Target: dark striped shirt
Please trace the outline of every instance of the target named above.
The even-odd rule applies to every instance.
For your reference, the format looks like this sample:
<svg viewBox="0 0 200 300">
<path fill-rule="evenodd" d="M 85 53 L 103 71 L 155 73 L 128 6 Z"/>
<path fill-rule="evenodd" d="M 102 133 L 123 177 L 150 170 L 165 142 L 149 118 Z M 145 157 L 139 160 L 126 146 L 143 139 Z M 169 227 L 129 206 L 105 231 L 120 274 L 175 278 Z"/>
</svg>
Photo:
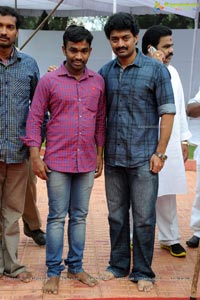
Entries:
<svg viewBox="0 0 200 300">
<path fill-rule="evenodd" d="M 124 69 L 119 64 L 116 58 L 101 68 L 99 72 L 105 79 L 107 98 L 107 129 L 105 153 L 105 163 L 112 166 L 135 167 L 140 166 L 150 159 L 157 146 L 158 140 L 159 117 L 163 114 L 168 113 L 175 114 L 175 109 L 173 93 L 169 72 L 165 66 L 155 60 L 145 56 L 138 50 L 137 55 L 133 63 Z"/>
<path fill-rule="evenodd" d="M 14 49 L 13 55 L 7 60 L 6 64 L 0 61 L 0 161 L 3 161 L 7 163 L 19 163 L 28 157 L 28 150 L 27 148 L 20 139 L 20 135 L 25 135 L 25 131 L 26 121 L 29 109 L 30 102 L 33 96 L 39 77 L 39 71 L 37 63 L 33 58 Z"/>
</svg>

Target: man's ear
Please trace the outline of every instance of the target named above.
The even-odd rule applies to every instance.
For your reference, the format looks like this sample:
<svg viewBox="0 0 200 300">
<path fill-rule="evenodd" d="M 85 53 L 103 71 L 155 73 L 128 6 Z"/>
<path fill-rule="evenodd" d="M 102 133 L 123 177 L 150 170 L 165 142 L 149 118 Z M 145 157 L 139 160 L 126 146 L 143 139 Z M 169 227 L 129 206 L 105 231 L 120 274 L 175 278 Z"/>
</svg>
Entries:
<svg viewBox="0 0 200 300">
<path fill-rule="evenodd" d="M 17 39 L 19 34 L 19 30 L 17 29 L 16 35 L 16 39 Z"/>
<path fill-rule="evenodd" d="M 134 36 L 135 40 L 135 44 L 136 46 L 139 40 L 139 34 L 138 34 Z"/>
<path fill-rule="evenodd" d="M 66 55 L 66 49 L 64 45 L 62 45 L 62 51 L 64 55 L 65 57 Z"/>
</svg>

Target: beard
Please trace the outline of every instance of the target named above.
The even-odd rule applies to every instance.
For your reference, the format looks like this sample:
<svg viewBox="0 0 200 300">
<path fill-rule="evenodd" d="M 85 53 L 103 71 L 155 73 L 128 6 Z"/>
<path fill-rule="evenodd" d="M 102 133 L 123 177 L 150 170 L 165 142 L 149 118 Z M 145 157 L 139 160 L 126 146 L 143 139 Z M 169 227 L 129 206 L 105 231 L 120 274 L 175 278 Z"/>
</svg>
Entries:
<svg viewBox="0 0 200 300">
<path fill-rule="evenodd" d="M 6 48 L 10 48 L 11 46 L 11 44 L 4 44 L 0 43 L 0 47 L 6 49 Z"/>
<path fill-rule="evenodd" d="M 4 37 L 0 36 L 0 42 L 0 47 L 5 48 L 9 48 L 13 45 L 12 44 L 9 39 L 7 39 Z M 1 40 L 2 39 L 4 39 L 4 41 Z"/>
</svg>

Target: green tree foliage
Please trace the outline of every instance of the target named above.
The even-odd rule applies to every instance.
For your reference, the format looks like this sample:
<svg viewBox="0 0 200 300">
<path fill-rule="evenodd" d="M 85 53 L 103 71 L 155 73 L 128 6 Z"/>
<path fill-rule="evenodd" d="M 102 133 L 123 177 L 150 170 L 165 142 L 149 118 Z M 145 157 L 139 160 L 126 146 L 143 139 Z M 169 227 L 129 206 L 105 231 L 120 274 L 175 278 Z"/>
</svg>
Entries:
<svg viewBox="0 0 200 300">
<path fill-rule="evenodd" d="M 174 14 L 156 14 L 152 15 L 139 15 L 141 16 L 136 15 L 135 17 L 141 30 L 148 28 L 153 25 L 160 24 L 168 26 L 173 29 L 190 29 L 194 28 L 194 20 L 186 17 Z M 63 18 L 51 16 L 43 26 L 41 29 L 46 30 L 59 30 L 63 31 L 68 26 L 71 24 L 75 24 L 79 25 L 90 24 L 90 30 L 103 30 L 104 25 L 108 17 L 104 16 L 100 17 L 82 17 L 78 18 L 66 17 Z M 22 17 L 22 22 L 21 29 L 36 29 L 39 24 L 44 20 L 47 15 L 48 14 L 44 11 L 40 17 Z M 200 21 L 199 26 L 200 28 Z"/>
<path fill-rule="evenodd" d="M 174 14 L 157 14 L 153 15 L 147 15 L 135 16 L 139 26 L 142 29 L 146 29 L 153 25 L 157 25 L 159 24 L 163 25 L 168 26 L 173 29 L 190 29 L 194 28 L 194 20 L 191 18 L 186 17 Z"/>
<path fill-rule="evenodd" d="M 43 25 L 41 28 L 41 30 L 61 30 L 61 31 L 65 30 L 66 27 L 71 24 L 75 24 L 75 19 L 70 17 L 63 17 L 63 18 L 51 16 Z M 29 17 L 21 16 L 21 29 L 30 29 L 35 30 L 47 16 L 48 14 L 44 10 L 42 14 L 40 17 Z"/>
</svg>

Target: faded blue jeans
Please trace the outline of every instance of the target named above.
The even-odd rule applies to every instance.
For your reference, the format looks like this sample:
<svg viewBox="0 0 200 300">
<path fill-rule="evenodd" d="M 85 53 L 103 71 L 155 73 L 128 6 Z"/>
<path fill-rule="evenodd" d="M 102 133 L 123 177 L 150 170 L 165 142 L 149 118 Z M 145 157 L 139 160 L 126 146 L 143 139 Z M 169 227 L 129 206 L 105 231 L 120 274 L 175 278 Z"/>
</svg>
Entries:
<svg viewBox="0 0 200 300">
<path fill-rule="evenodd" d="M 110 228 L 111 249 L 109 265 L 107 271 L 112 272 L 117 277 L 123 277 L 128 275 L 130 271 L 130 237 L 129 214 L 130 205 L 132 208 L 133 220 L 133 268 L 129 278 L 133 281 L 137 281 L 143 279 L 153 281 L 155 277 L 155 275 L 151 267 L 153 255 L 156 218 L 156 203 L 158 187 L 158 175 L 153 173 L 149 169 L 149 163 L 147 163 L 141 167 L 131 168 L 105 166 L 105 174 L 106 194 L 109 213 L 108 217 Z"/>
<path fill-rule="evenodd" d="M 48 269 L 47 272 L 48 277 L 55 276 L 59 277 L 61 272 L 65 268 L 64 264 L 68 266 L 68 271 L 75 274 L 83 271 L 82 264 L 83 254 L 85 243 L 86 221 L 88 210 L 89 200 L 94 180 L 94 172 L 82 173 L 64 173 L 52 171 L 48 175 L 47 185 L 49 204 L 49 212 L 47 220 L 46 247 L 46 265 Z M 64 232 L 65 220 L 68 213 L 69 218 L 68 227 L 68 239 L 69 249 L 67 257 L 63 263 L 62 259 L 64 242 Z"/>
</svg>

